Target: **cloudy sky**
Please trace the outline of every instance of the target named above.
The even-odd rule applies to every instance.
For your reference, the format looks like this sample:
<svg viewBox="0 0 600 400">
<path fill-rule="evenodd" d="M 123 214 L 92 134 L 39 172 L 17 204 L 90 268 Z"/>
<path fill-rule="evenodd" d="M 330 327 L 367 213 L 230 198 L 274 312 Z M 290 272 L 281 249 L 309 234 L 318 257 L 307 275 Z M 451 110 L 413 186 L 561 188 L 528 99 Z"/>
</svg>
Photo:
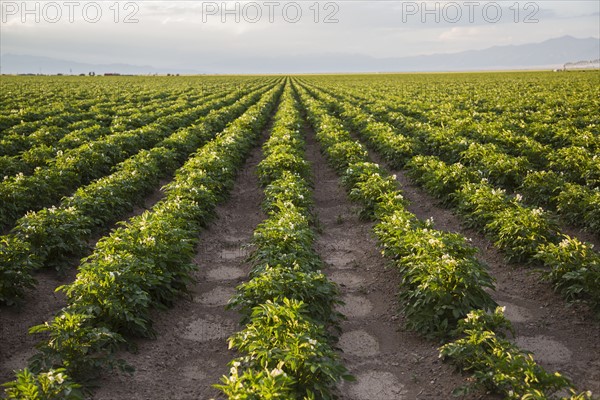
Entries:
<svg viewBox="0 0 600 400">
<path fill-rule="evenodd" d="M 566 35 L 582 38 L 600 37 L 600 1 L 397 1 L 393 0 L 349 1 L 258 1 L 254 2 L 148 1 L 29 1 L 25 2 L 0 0 L 0 37 L 1 53 L 37 55 L 89 63 L 124 63 L 169 68 L 190 68 L 216 60 L 223 62 L 248 58 L 297 56 L 326 54 L 363 55 L 380 58 L 456 52 L 500 45 L 532 43 Z"/>
</svg>

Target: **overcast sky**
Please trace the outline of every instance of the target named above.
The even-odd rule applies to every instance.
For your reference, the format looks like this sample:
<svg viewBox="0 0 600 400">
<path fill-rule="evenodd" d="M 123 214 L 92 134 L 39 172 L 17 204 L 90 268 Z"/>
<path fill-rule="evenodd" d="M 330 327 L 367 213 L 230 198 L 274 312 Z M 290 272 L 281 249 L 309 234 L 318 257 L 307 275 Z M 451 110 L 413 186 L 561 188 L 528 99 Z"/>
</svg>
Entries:
<svg viewBox="0 0 600 400">
<path fill-rule="evenodd" d="M 211 2 L 189 1 L 85 1 L 25 2 L 0 0 L 0 37 L 1 53 L 25 54 L 58 58 L 89 63 L 123 63 L 154 66 L 162 68 L 191 68 L 210 59 L 223 61 L 248 57 L 332 54 L 358 54 L 381 58 L 464 51 L 500 45 L 531 43 L 566 35 L 583 38 L 600 36 L 600 2 L 596 1 L 420 1 L 301 1 Z"/>
</svg>

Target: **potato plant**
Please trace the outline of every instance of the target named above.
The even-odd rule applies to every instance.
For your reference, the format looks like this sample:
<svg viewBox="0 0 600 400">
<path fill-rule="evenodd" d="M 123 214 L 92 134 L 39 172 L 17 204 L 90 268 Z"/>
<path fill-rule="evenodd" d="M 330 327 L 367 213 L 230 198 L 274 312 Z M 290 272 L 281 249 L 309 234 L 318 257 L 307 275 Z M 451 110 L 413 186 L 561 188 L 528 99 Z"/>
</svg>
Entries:
<svg viewBox="0 0 600 400">
<path fill-rule="evenodd" d="M 135 204 L 140 204 L 145 196 L 158 184 L 160 178 L 170 174 L 197 148 L 208 141 L 233 118 L 240 115 L 245 109 L 259 98 L 263 91 L 259 90 L 242 97 L 244 92 L 234 94 L 231 99 L 239 98 L 234 104 L 213 110 L 208 115 L 193 126 L 176 132 L 149 151 L 143 150 L 134 156 L 117 165 L 115 172 L 78 189 L 73 196 L 63 199 L 60 206 L 29 213 L 18 220 L 13 232 L 20 241 L 28 244 L 33 260 L 31 264 L 20 264 L 20 259 L 15 257 L 0 266 L 0 270 L 20 269 L 23 276 L 31 276 L 32 270 L 47 267 L 63 270 L 74 258 L 82 256 L 88 249 L 87 242 L 93 234 L 131 210 Z M 15 286 L 12 290 L 17 290 L 18 282 L 7 279 L 5 286 Z M 20 297 L 13 297 L 10 302 L 17 302 Z M 15 247 L 15 253 L 21 251 L 19 247 Z"/>
<path fill-rule="evenodd" d="M 0 227 L 7 227 L 28 210 L 36 210 L 54 203 L 80 186 L 108 174 L 113 166 L 142 150 L 152 148 L 177 130 L 190 125 L 199 118 L 204 116 L 216 107 L 234 103 L 237 99 L 237 93 L 205 103 L 198 101 L 198 105 L 194 105 L 182 111 L 161 117 L 151 124 L 130 131 L 118 132 L 95 141 L 85 143 L 78 147 L 64 151 L 46 166 L 38 168 L 29 177 L 21 173 L 6 178 L 0 183 Z"/>
<path fill-rule="evenodd" d="M 311 167 L 305 156 L 305 125 L 312 127 L 322 152 L 363 219 L 370 220 L 383 256 L 398 274 L 398 297 L 408 328 L 441 344 L 440 356 L 471 376 L 455 395 L 484 389 L 508 398 L 589 400 L 592 394 L 577 391 L 565 376 L 547 371 L 508 337 L 513 328 L 493 300 L 494 280 L 469 240 L 459 234 L 437 230 L 432 220 L 420 220 L 411 213 L 393 171 L 371 161 L 372 151 L 450 208 L 454 208 L 464 224 L 485 234 L 508 260 L 543 268 L 539 276 L 570 302 L 582 302 L 600 313 L 600 256 L 592 245 L 562 233 L 557 224 L 574 225 L 597 235 L 600 225 L 600 148 L 597 73 L 543 74 L 506 74 L 264 77 L 157 77 L 79 78 L 2 77 L 0 110 L 0 304 L 17 307 L 35 285 L 34 274 L 41 268 L 56 268 L 60 273 L 83 257 L 76 280 L 59 288 L 67 297 L 67 305 L 45 323 L 32 327 L 30 332 L 43 337 L 28 365 L 4 385 L 6 398 L 79 399 L 89 396 L 88 388 L 106 369 L 132 370 L 117 356 L 120 350 L 133 347 L 132 337 L 154 337 L 152 314 L 171 305 L 190 287 L 199 231 L 215 217 L 217 208 L 234 184 L 236 173 L 272 118 L 257 174 L 265 196 L 261 207 L 267 217 L 254 230 L 248 280 L 239 285 L 228 307 L 240 312 L 243 325 L 228 341 L 237 352 L 218 388 L 229 399 L 335 399 L 339 381 L 351 379 L 335 347 L 340 325 L 340 290 L 322 271 L 324 264 L 313 247 L 320 226 L 313 208 Z M 121 223 L 165 178 L 171 181 L 161 189 L 164 197 L 151 208 Z"/>
<path fill-rule="evenodd" d="M 592 396 L 588 393 L 576 393 L 570 382 L 559 374 L 548 373 L 509 341 L 495 341 L 494 334 L 475 332 L 475 336 L 491 339 L 480 347 L 475 338 L 455 339 L 465 332 L 463 318 L 469 321 L 475 313 L 484 314 L 491 311 L 495 305 L 485 288 L 493 289 L 493 281 L 485 268 L 475 257 L 475 251 L 462 236 L 434 230 L 430 222 L 421 222 L 406 210 L 404 198 L 393 188 L 387 188 L 386 180 L 378 179 L 382 172 L 378 166 L 364 162 L 348 165 L 344 178 L 347 189 L 368 182 L 377 187 L 366 191 L 361 189 L 361 193 L 371 193 L 373 198 L 380 197 L 374 215 L 378 222 L 375 231 L 385 254 L 401 271 L 400 298 L 409 327 L 429 337 L 452 338 L 456 340 L 442 347 L 442 355 L 457 358 L 460 367 L 475 374 L 475 379 L 482 385 L 507 395 L 511 398 L 543 398 L 565 388 L 571 390 L 573 399 L 586 399 Z M 346 139 L 337 129 L 328 137 L 329 124 L 319 125 L 319 104 L 300 88 L 300 93 L 308 114 L 314 110 L 313 119 L 317 137 L 323 137 L 323 146 L 328 157 L 333 157 L 326 149 L 336 138 Z M 497 327 L 507 327 L 510 323 L 496 313 L 492 319 Z M 464 359 L 467 364 L 460 364 L 462 345 L 465 349 Z M 335 165 L 343 165 L 346 160 L 336 160 Z M 504 201 L 503 193 L 499 192 L 498 202 Z M 363 199 L 358 199 L 369 208 L 370 204 Z M 478 352 L 482 361 L 478 364 Z"/>
<path fill-rule="evenodd" d="M 99 366 L 128 368 L 120 360 L 113 361 L 112 356 L 123 335 L 154 336 L 149 309 L 166 307 L 180 294 L 185 292 L 194 266 L 191 262 L 199 230 L 214 214 L 214 207 L 227 193 L 238 169 L 254 144 L 282 90 L 280 82 L 262 96 L 260 100 L 193 156 L 178 170 L 173 181 L 165 187 L 166 197 L 145 213 L 130 220 L 99 241 L 93 253 L 82 262 L 76 281 L 60 288 L 67 296 L 68 305 L 50 321 L 32 330 L 49 333 L 50 338 L 37 345 L 39 353 L 33 357 L 29 367 L 35 375 L 34 380 L 40 379 L 51 369 L 64 368 L 67 375 L 79 377 L 81 382 L 88 378 L 84 374 L 88 369 L 97 374 Z M 16 383 L 23 373 L 18 371 Z"/>
<path fill-rule="evenodd" d="M 550 373 L 536 363 L 532 355 L 521 350 L 506 338 L 507 333 L 512 332 L 512 327 L 509 320 L 504 317 L 502 307 L 498 307 L 493 313 L 488 314 L 481 310 L 475 310 L 469 313 L 465 319 L 460 321 L 456 331 L 457 339 L 440 347 L 440 357 L 450 360 L 463 370 L 473 373 L 475 384 L 501 393 L 508 399 L 561 399 L 580 400 L 591 399 L 591 392 L 577 393 L 569 379 L 556 372 Z M 456 394 L 468 392 L 474 388 L 467 386 L 455 390 Z M 567 391 L 571 394 L 566 398 L 561 391 Z"/>
<path fill-rule="evenodd" d="M 484 172 L 460 163 L 447 164 L 436 156 L 415 155 L 406 165 L 409 176 L 424 187 L 428 192 L 438 197 L 447 204 L 455 206 L 468 226 L 476 228 L 486 233 L 505 254 L 509 261 L 533 262 L 541 247 L 546 244 L 557 243 L 561 233 L 553 216 L 543 209 L 530 207 L 523 204 L 523 197 L 519 194 L 512 196 L 504 189 L 498 188 L 491 184 L 487 178 L 483 177 Z M 345 121 L 371 146 L 378 150 L 384 147 L 386 142 L 379 139 L 381 135 L 373 137 L 365 127 L 372 122 L 364 111 L 361 116 L 359 109 L 355 108 L 351 118 Z M 588 192 L 569 198 L 564 191 L 557 195 L 559 204 L 562 199 L 569 199 L 580 208 L 576 215 L 587 215 L 587 225 L 595 226 L 596 208 L 592 207 L 596 202 L 592 194 Z M 334 109 L 342 108 L 335 97 L 320 90 L 314 89 L 310 92 Z M 591 302 L 592 308 L 596 308 L 594 296 L 585 295 Z M 391 136 L 397 134 L 394 129 L 379 131 L 386 132 Z M 548 262 L 548 267 L 561 269 L 557 264 Z M 563 208 L 577 210 L 577 206 L 571 205 Z M 329 117 L 328 126 L 335 126 Z M 571 188 L 570 183 L 566 183 L 564 188 Z M 327 115 L 325 111 L 319 111 L 320 115 Z M 364 122 L 356 124 L 356 119 Z M 476 148 L 486 148 L 478 144 Z"/>
<path fill-rule="evenodd" d="M 332 122 L 333 117 L 321 118 L 325 113 L 321 103 L 302 88 L 298 88 L 305 108 L 328 159 L 341 171 L 342 181 L 349 193 L 350 198 L 361 204 L 363 217 L 374 219 L 379 223 L 374 230 L 385 253 L 401 273 L 400 295 L 408 327 L 429 336 L 447 336 L 459 320 L 474 308 L 488 309 L 496 305 L 484 288 L 493 288 L 493 282 L 486 270 L 474 257 L 475 249 L 469 246 L 465 239 L 457 235 L 435 230 L 429 225 L 418 220 L 406 210 L 395 180 L 376 164 L 370 163 L 366 154 L 359 162 L 352 151 L 341 153 L 336 143 L 356 143 L 347 131 L 339 129 L 340 123 Z"/>
<path fill-rule="evenodd" d="M 229 339 L 229 346 L 236 349 L 242 355 L 230 362 L 230 375 L 222 377 L 222 384 L 214 385 L 230 398 L 249 399 L 276 398 L 295 399 L 336 399 L 335 384 L 342 379 L 352 379 L 341 363 L 333 345 L 335 338 L 330 331 L 335 331 L 342 316 L 334 307 L 340 303 L 338 287 L 321 272 L 322 262 L 313 248 L 315 236 L 311 222 L 312 198 L 309 184 L 310 167 L 304 158 L 304 141 L 301 133 L 302 121 L 289 84 L 274 119 L 271 135 L 263 147 L 264 157 L 258 167 L 259 180 L 265 188 L 264 208 L 269 216 L 255 229 L 252 241 L 254 249 L 248 260 L 253 264 L 249 280 L 238 287 L 236 294 L 228 304 L 241 313 L 244 327 Z"/>
</svg>

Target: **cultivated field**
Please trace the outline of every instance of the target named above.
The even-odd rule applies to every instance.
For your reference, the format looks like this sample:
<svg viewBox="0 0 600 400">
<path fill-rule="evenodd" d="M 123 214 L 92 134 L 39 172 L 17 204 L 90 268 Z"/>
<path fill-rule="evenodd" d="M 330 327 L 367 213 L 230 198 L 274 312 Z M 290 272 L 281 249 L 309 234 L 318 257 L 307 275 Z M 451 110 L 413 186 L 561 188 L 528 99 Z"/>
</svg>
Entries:
<svg viewBox="0 0 600 400">
<path fill-rule="evenodd" d="M 357 400 L 448 399 L 454 394 L 465 399 L 592 399 L 600 390 L 600 170 L 600 72 L 293 76 L 117 77 L 1 77 L 0 106 L 0 334 L 0 378 L 10 399 L 342 399 Z"/>
</svg>

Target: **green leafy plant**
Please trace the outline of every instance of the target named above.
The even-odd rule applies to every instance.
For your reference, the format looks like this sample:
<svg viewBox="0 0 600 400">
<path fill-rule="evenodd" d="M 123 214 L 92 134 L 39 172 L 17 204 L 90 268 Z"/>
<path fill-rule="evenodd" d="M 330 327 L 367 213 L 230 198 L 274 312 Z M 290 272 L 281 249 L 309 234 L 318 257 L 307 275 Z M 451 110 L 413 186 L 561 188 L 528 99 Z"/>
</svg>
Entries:
<svg viewBox="0 0 600 400">
<path fill-rule="evenodd" d="M 419 155 L 412 158 L 407 164 L 407 169 L 408 175 L 419 183 L 431 194 L 447 203 L 452 203 L 455 199 L 453 195 L 466 184 L 478 181 L 478 175 L 459 163 L 449 165 L 432 156 L 423 156 Z"/>
<path fill-rule="evenodd" d="M 489 179 L 492 182 L 506 188 L 513 189 L 520 186 L 523 178 L 532 167 L 526 158 L 522 156 L 516 157 L 505 154 L 494 145 L 490 143 L 484 144 L 474 143 L 470 143 L 469 147 L 461 155 L 461 161 L 468 165 L 478 168 L 481 171 L 482 177 Z"/>
<path fill-rule="evenodd" d="M 374 217 L 378 204 L 387 194 L 395 191 L 397 184 L 395 178 L 391 176 L 383 176 L 378 173 L 373 173 L 362 177 L 349 192 L 350 199 L 359 202 L 363 205 L 360 215 L 363 219 L 370 219 Z"/>
<path fill-rule="evenodd" d="M 48 332 L 50 339 L 42 342 L 37 345 L 39 352 L 30 359 L 30 369 L 35 372 L 51 370 L 62 366 L 68 375 L 79 380 L 85 380 L 97 376 L 103 368 L 111 369 L 117 367 L 124 371 L 132 371 L 123 361 L 114 359 L 113 355 L 125 341 L 121 336 L 103 327 L 95 327 L 91 324 L 93 320 L 88 316 L 64 311 L 51 322 L 35 326 L 30 329 L 30 333 L 41 333 Z"/>
<path fill-rule="evenodd" d="M 260 274 L 237 288 L 237 293 L 229 302 L 229 306 L 238 309 L 243 316 L 242 323 L 246 323 L 253 309 L 261 304 L 271 301 L 277 303 L 283 298 L 304 302 L 308 315 L 323 325 L 335 327 L 343 317 L 334 308 L 340 304 L 338 287 L 330 281 L 323 273 L 316 271 L 307 271 L 305 266 L 295 263 L 290 266 L 275 265 L 265 267 Z"/>
<path fill-rule="evenodd" d="M 242 365 L 240 361 L 235 360 L 230 363 L 231 367 L 229 376 L 221 377 L 222 384 L 213 386 L 225 394 L 229 400 L 286 400 L 293 397 L 294 387 L 294 379 L 282 370 L 280 365 L 270 370 L 243 369 L 241 376 L 239 369 Z"/>
<path fill-rule="evenodd" d="M 345 369 L 341 364 L 336 353 L 328 343 L 328 336 L 324 328 L 310 317 L 303 302 L 284 298 L 280 303 L 267 302 L 255 307 L 251 315 L 249 324 L 241 331 L 230 337 L 229 346 L 248 356 L 233 360 L 240 364 L 239 368 L 258 371 L 278 369 L 293 380 L 293 398 L 301 399 L 308 398 L 334 399 L 333 391 L 336 382 L 349 377 Z"/>
<path fill-rule="evenodd" d="M 555 289 L 568 299 L 588 298 L 590 304 L 596 312 L 600 314 L 600 255 L 593 250 L 593 245 L 581 242 L 577 239 L 565 235 L 559 243 L 550 243 L 543 245 L 539 248 L 535 258 L 551 269 L 545 276 L 554 283 Z"/>
<path fill-rule="evenodd" d="M 255 265 L 275 265 L 279 263 L 290 264 L 296 262 L 304 268 L 316 269 L 321 265 L 320 261 L 316 256 L 312 247 L 314 240 L 314 233 L 310 226 L 310 220 L 305 216 L 291 203 L 276 203 L 280 211 L 272 214 L 271 218 L 264 221 L 258 226 L 254 233 L 252 242 L 256 250 L 251 254 L 250 259 Z M 263 271 L 259 268 L 257 274 Z"/>
<path fill-rule="evenodd" d="M 405 211 L 399 210 L 382 218 L 381 222 L 374 229 L 386 255 L 393 257 L 393 264 L 401 271 L 400 297 L 407 320 L 407 327 L 428 336 L 447 336 L 455 327 L 457 322 L 474 308 L 492 309 L 496 304 L 484 289 L 493 287 L 493 280 L 482 264 L 475 257 L 476 250 L 468 245 L 463 237 L 459 235 L 436 231 L 426 224 L 421 223 Z"/>
<path fill-rule="evenodd" d="M 549 373 L 535 362 L 532 355 L 522 351 L 509 341 L 505 339 L 505 331 L 512 331 L 511 323 L 503 316 L 503 308 L 498 307 L 493 314 L 487 314 L 481 310 L 476 310 L 469 313 L 465 319 L 460 322 L 456 334 L 460 337 L 440 348 L 440 357 L 451 359 L 459 368 L 472 373 L 477 385 L 500 392 L 510 399 L 532 399 L 557 398 L 555 394 L 561 390 L 565 389 L 569 390 L 576 396 L 569 380 L 558 373 Z M 583 393 L 574 398 L 591 398 L 591 394 Z M 457 392 L 464 392 L 466 388 L 460 388 Z"/>
<path fill-rule="evenodd" d="M 565 221 L 576 226 L 584 226 L 596 234 L 600 234 L 600 188 L 593 189 L 580 185 L 570 183 L 566 183 L 561 191 L 556 197 L 557 209 Z"/>
<path fill-rule="evenodd" d="M 34 287 L 36 281 L 31 273 L 39 264 L 35 257 L 31 252 L 30 244 L 15 235 L 10 234 L 0 237 L 0 302 L 9 305 L 16 305 L 25 293 L 25 289 Z"/>
<path fill-rule="evenodd" d="M 311 189 L 307 180 L 303 178 L 299 175 L 288 171 L 284 171 L 279 179 L 273 180 L 265 187 L 264 191 L 265 199 L 262 205 L 263 210 L 268 213 L 275 212 L 278 208 L 278 204 L 293 202 L 295 206 L 304 214 L 309 213 L 313 205 L 313 201 L 311 195 Z"/>
<path fill-rule="evenodd" d="M 13 231 L 30 243 L 31 248 L 40 262 L 53 267 L 62 273 L 71 259 L 77 256 L 81 256 L 88 247 L 87 239 L 90 235 L 90 219 L 74 207 L 62 208 L 53 207 L 36 212 L 29 213 L 19 220 L 19 224 Z"/>
<path fill-rule="evenodd" d="M 291 173 L 296 173 L 304 177 L 308 176 L 310 171 L 310 164 L 302 158 L 293 152 L 293 148 L 285 145 L 279 145 L 280 149 L 276 149 L 265 158 L 261 162 L 258 167 L 258 173 L 260 177 L 261 183 L 266 184 L 278 178 L 280 178 L 284 171 Z"/>
<path fill-rule="evenodd" d="M 532 171 L 524 178 L 523 183 L 519 191 L 527 202 L 537 206 L 545 206 L 552 205 L 554 208 L 556 204 L 555 198 L 561 191 L 565 183 L 564 178 L 559 174 L 553 171 Z"/>
<path fill-rule="evenodd" d="M 7 399 L 16 400 L 26 399 L 33 400 L 84 400 L 83 392 L 80 390 L 81 386 L 73 382 L 63 369 L 59 368 L 35 375 L 27 369 L 17 372 L 16 380 L 4 384 Z"/>
<path fill-rule="evenodd" d="M 587 183 L 594 185 L 599 182 L 600 174 L 600 169 L 596 166 L 597 162 L 586 148 L 578 146 L 568 146 L 556 150 L 549 155 L 549 167 L 557 171 L 564 173 L 568 181 L 575 183 Z"/>
<path fill-rule="evenodd" d="M 556 224 L 545 211 L 539 208 L 534 209 L 523 207 L 513 207 L 498 210 L 492 221 L 485 226 L 485 231 L 490 233 L 496 246 L 504 251 L 508 261 L 528 261 L 532 259 L 538 251 L 539 247 L 545 244 L 554 242 L 557 238 L 558 229 Z"/>
</svg>

